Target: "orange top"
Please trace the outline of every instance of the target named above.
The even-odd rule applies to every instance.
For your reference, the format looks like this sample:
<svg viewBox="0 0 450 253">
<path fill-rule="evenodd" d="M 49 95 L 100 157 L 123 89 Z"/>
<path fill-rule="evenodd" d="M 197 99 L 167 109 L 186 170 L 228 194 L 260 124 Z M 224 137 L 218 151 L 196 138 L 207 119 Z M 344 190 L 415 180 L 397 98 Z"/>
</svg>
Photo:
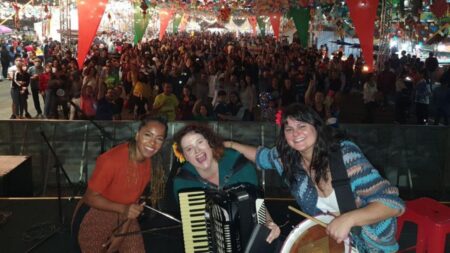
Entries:
<svg viewBox="0 0 450 253">
<path fill-rule="evenodd" d="M 97 158 L 95 169 L 89 181 L 88 186 L 89 189 L 100 194 L 108 200 L 123 204 L 129 204 L 136 203 L 150 180 L 151 174 L 151 167 L 150 158 L 141 163 L 134 163 L 128 159 L 128 142 L 117 146 L 108 151 Z"/>
</svg>

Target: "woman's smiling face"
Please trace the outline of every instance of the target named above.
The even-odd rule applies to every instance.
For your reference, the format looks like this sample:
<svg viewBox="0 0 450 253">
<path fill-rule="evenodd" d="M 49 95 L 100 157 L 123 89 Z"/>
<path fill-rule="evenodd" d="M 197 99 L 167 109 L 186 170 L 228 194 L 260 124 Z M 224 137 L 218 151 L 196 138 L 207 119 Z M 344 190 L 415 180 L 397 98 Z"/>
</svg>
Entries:
<svg viewBox="0 0 450 253">
<path fill-rule="evenodd" d="M 214 159 L 213 155 L 213 151 L 209 143 L 202 134 L 197 133 L 193 132 L 189 132 L 181 138 L 180 144 L 184 155 L 185 159 L 190 163 L 198 170 L 206 170 L 211 169 Z"/>
<path fill-rule="evenodd" d="M 317 138 L 317 132 L 314 126 L 308 123 L 296 120 L 292 118 L 287 118 L 287 122 L 284 128 L 284 133 L 286 141 L 290 147 L 296 150 L 303 155 L 301 156 L 312 157 L 312 155 Z"/>
<path fill-rule="evenodd" d="M 150 121 L 144 126 L 139 130 L 135 137 L 136 142 L 137 154 L 137 158 L 139 162 L 147 158 L 150 158 L 160 150 L 162 146 L 165 139 L 166 130 L 164 125 L 158 122 L 154 121 Z"/>
</svg>

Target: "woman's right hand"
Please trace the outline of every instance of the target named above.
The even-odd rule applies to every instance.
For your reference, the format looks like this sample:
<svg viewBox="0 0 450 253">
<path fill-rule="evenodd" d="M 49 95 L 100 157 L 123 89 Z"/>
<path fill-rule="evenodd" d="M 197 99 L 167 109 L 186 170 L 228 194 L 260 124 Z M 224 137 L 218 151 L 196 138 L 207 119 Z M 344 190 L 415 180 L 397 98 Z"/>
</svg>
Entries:
<svg viewBox="0 0 450 253">
<path fill-rule="evenodd" d="M 223 143 L 224 147 L 228 148 L 232 148 L 233 144 L 233 141 L 224 141 Z"/>
<path fill-rule="evenodd" d="M 141 213 L 143 210 L 143 203 L 142 205 L 136 204 L 131 204 L 127 206 L 126 206 L 124 211 L 122 213 L 123 216 L 129 219 L 134 219 L 138 217 Z"/>
</svg>

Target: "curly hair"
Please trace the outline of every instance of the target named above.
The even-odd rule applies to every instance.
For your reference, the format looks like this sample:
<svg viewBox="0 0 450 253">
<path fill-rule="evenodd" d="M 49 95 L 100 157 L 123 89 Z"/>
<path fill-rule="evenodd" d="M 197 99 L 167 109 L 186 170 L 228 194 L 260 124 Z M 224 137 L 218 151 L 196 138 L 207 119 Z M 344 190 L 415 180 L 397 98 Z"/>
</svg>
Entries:
<svg viewBox="0 0 450 253">
<path fill-rule="evenodd" d="M 181 141 L 184 136 L 189 133 L 196 133 L 200 134 L 207 140 L 209 145 L 213 151 L 213 155 L 214 159 L 219 160 L 223 157 L 224 152 L 223 139 L 212 130 L 209 126 L 200 124 L 191 124 L 185 126 L 174 135 L 173 139 L 176 144 L 177 142 L 177 150 L 182 153 L 183 151 L 181 145 Z"/>
<path fill-rule="evenodd" d="M 314 144 L 313 153 L 309 170 L 314 170 L 316 176 L 312 179 L 318 187 L 321 180 L 328 181 L 329 161 L 329 152 L 339 149 L 339 142 L 346 137 L 341 133 L 326 125 L 317 113 L 311 108 L 302 104 L 295 103 L 287 107 L 282 113 L 281 126 L 280 132 L 276 142 L 276 147 L 284 168 L 284 174 L 291 183 L 295 180 L 295 175 L 299 173 L 306 173 L 301 167 L 302 155 L 296 150 L 291 147 L 287 142 L 284 133 L 288 118 L 293 120 L 300 121 L 310 124 L 314 127 L 317 133 L 317 138 Z"/>
</svg>

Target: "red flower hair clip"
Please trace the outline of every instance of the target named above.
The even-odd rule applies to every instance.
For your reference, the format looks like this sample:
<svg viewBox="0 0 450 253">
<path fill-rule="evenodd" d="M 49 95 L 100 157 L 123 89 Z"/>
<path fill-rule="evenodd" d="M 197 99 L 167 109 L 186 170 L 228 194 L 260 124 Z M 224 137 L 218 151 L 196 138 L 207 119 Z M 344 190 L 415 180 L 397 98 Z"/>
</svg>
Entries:
<svg viewBox="0 0 450 253">
<path fill-rule="evenodd" d="M 275 123 L 279 126 L 281 126 L 282 118 L 282 110 L 278 110 L 275 116 Z"/>
</svg>

